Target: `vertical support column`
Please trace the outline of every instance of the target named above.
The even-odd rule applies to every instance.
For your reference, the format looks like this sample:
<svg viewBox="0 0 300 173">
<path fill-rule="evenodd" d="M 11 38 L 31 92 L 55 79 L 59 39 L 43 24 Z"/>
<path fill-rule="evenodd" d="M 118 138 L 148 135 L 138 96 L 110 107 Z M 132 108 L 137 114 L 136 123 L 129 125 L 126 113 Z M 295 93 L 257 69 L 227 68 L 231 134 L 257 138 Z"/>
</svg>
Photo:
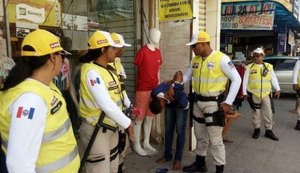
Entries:
<svg viewBox="0 0 300 173">
<path fill-rule="evenodd" d="M 149 28 L 155 27 L 154 26 L 154 4 L 155 0 L 149 0 L 149 18 L 148 16 L 149 20 Z"/>
<path fill-rule="evenodd" d="M 158 28 L 159 26 L 158 10 L 159 0 L 149 0 L 149 9 L 148 7 L 149 13 L 149 29 L 152 28 Z"/>
<path fill-rule="evenodd" d="M 216 0 L 210 1 L 212 0 L 207 0 L 206 3 L 206 30 L 209 34 L 211 38 L 211 45 L 212 49 L 219 50 L 220 48 L 220 35 L 221 11 L 221 0 Z"/>
<path fill-rule="evenodd" d="M 0 23 L 4 25 L 1 28 L 2 31 L 1 32 L 2 35 L 0 36 L 2 37 L 0 41 L 2 42 L 0 44 L 2 45 L 1 50 L 0 49 L 2 55 L 6 56 L 11 57 L 11 52 L 10 39 L 10 35 L 9 24 L 7 14 L 7 6 L 8 0 L 0 0 L 0 15 L 2 19 L 1 19 Z"/>
</svg>

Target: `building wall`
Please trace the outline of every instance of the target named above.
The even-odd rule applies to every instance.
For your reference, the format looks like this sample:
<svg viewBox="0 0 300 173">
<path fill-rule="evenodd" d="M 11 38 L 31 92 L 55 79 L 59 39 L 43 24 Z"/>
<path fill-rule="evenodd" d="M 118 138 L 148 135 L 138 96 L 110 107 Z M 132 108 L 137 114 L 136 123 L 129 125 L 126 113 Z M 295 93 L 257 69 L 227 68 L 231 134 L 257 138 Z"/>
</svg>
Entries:
<svg viewBox="0 0 300 173">
<path fill-rule="evenodd" d="M 7 36 L 6 31 L 6 21 L 4 20 L 5 16 L 5 5 L 3 0 L 0 0 L 0 56 L 7 56 L 7 47 L 6 34 Z"/>
<path fill-rule="evenodd" d="M 200 30 L 205 30 L 210 34 L 211 38 L 211 47 L 214 49 L 219 50 L 220 46 L 220 26 L 221 4 L 221 0 L 193 0 L 193 19 L 191 20 L 176 21 L 164 22 L 159 22 L 159 27 L 162 33 L 162 36 L 160 44 L 160 48 L 162 53 L 163 59 L 163 63 L 161 67 L 160 74 L 160 80 L 163 81 L 172 79 L 174 73 L 179 70 L 185 71 L 188 67 L 190 63 L 191 58 L 194 56 L 190 48 L 184 44 L 189 42 L 192 34 Z M 196 147 L 196 142 L 193 131 L 193 128 L 191 128 L 188 119 L 186 133 L 191 135 L 187 135 L 186 146 L 188 148 L 191 150 Z M 161 124 L 163 130 L 164 128 L 164 115 L 161 115 Z M 185 88 L 187 94 L 189 91 L 189 84 L 185 84 Z"/>
</svg>

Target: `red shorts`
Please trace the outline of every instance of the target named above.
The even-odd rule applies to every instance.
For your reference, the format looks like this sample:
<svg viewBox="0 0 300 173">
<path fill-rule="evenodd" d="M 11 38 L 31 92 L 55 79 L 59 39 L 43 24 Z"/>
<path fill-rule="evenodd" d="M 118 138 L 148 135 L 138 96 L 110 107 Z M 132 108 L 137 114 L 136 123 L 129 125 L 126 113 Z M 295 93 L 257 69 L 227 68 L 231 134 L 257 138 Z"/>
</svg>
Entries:
<svg viewBox="0 0 300 173">
<path fill-rule="evenodd" d="M 151 102 L 151 91 L 136 91 L 135 96 L 135 107 L 138 109 L 140 109 L 139 115 L 138 116 L 137 114 L 138 120 L 142 121 L 144 119 L 145 115 L 148 116 L 153 116 L 154 114 L 150 111 L 149 106 L 150 100 Z"/>
</svg>

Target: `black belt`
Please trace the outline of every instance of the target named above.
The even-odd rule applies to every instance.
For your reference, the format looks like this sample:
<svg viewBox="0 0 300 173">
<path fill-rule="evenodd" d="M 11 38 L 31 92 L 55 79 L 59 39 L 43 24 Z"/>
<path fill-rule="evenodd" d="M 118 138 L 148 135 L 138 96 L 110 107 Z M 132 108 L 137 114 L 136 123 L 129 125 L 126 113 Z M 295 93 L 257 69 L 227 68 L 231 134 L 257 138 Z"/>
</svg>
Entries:
<svg viewBox="0 0 300 173">
<path fill-rule="evenodd" d="M 198 101 L 219 101 L 220 95 L 218 96 L 213 96 L 209 97 L 200 95 L 195 93 L 196 96 Z"/>
</svg>

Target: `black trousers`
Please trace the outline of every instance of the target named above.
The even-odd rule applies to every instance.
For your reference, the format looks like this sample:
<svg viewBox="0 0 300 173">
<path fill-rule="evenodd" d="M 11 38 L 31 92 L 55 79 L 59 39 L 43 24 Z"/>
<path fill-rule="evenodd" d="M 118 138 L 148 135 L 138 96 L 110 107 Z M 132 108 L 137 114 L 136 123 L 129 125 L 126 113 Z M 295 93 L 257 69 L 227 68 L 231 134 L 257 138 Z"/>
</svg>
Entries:
<svg viewBox="0 0 300 173">
<path fill-rule="evenodd" d="M 0 172 L 3 173 L 8 173 L 6 165 L 6 157 L 1 147 L 1 137 L 0 139 Z"/>
</svg>

